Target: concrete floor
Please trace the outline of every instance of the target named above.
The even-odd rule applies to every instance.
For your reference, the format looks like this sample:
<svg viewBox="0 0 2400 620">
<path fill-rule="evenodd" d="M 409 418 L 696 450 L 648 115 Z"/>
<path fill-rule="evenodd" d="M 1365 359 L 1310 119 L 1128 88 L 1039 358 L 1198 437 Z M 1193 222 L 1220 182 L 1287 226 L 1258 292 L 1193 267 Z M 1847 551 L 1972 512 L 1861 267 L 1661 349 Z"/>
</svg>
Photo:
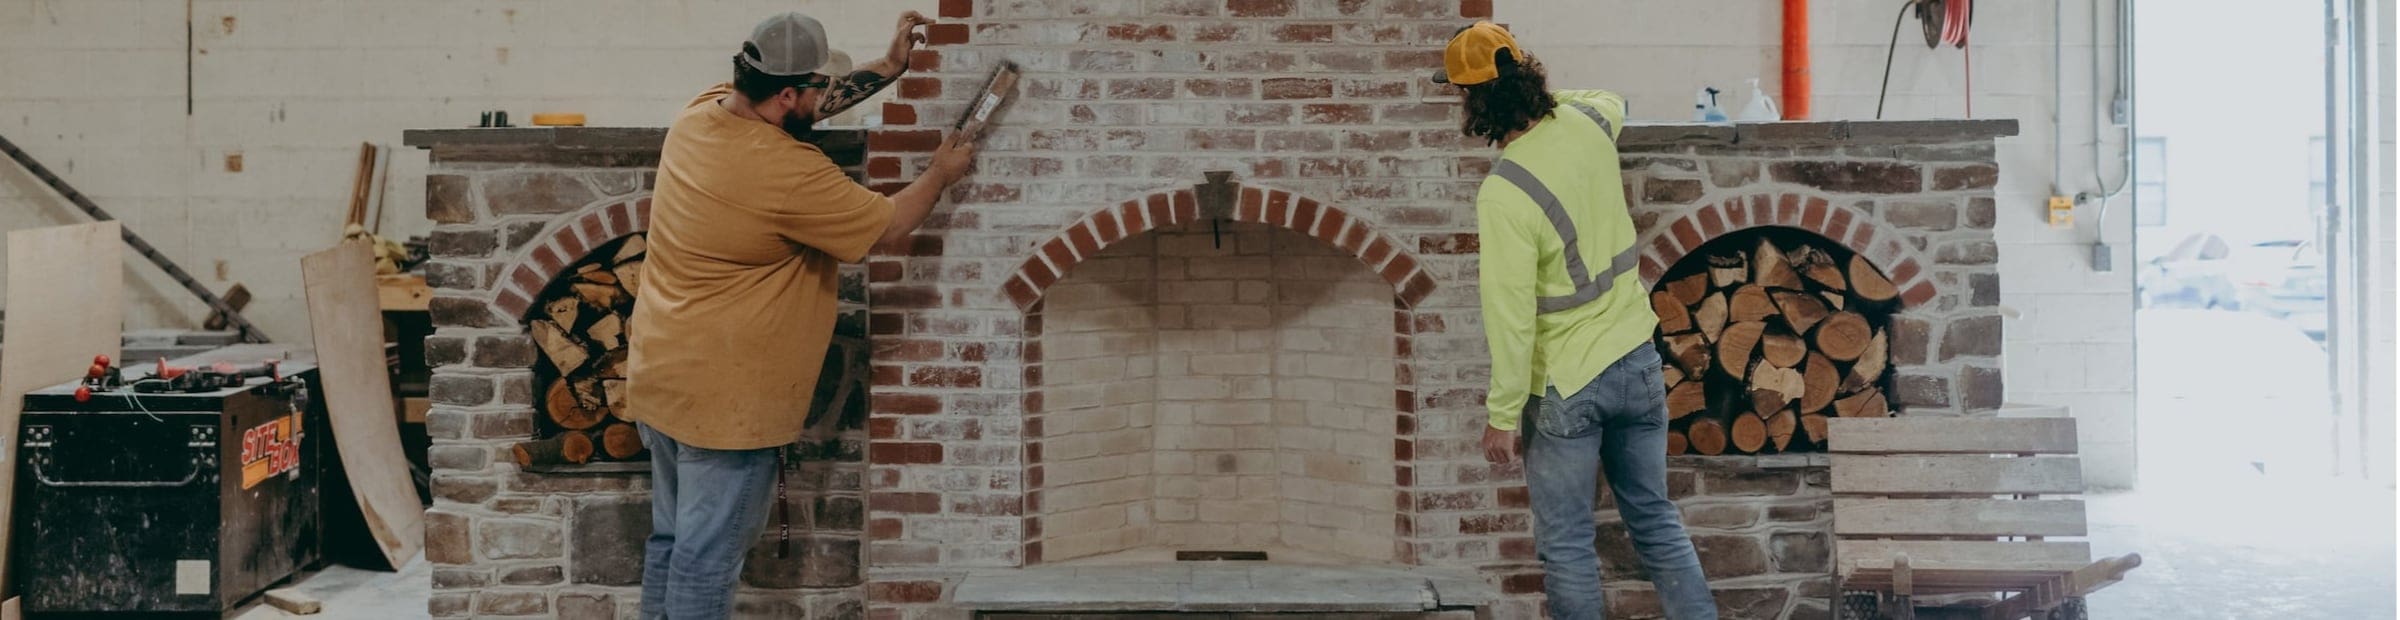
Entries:
<svg viewBox="0 0 2400 620">
<path fill-rule="evenodd" d="M 231 620 L 274 620 L 286 618 L 307 618 L 313 620 L 396 620 L 430 618 L 427 605 L 430 594 L 430 564 L 420 555 L 396 572 L 389 572 L 334 565 L 299 579 L 287 586 L 319 599 L 323 605 L 321 613 L 303 616 L 286 613 L 257 598 L 225 616 Z"/>
</svg>

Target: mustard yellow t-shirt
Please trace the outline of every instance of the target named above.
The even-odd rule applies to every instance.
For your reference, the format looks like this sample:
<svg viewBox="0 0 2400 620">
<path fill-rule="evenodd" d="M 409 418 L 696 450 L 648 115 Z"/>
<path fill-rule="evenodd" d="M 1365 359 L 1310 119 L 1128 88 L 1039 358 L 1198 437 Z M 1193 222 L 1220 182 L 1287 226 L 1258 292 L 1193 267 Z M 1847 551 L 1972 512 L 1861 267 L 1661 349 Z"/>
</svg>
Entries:
<svg viewBox="0 0 2400 620">
<path fill-rule="evenodd" d="M 837 317 L 837 264 L 862 260 L 894 215 L 891 200 L 852 181 L 817 147 L 796 140 L 777 127 L 737 116 L 718 103 L 732 88 L 720 84 L 695 98 L 671 125 L 662 149 L 652 202 L 646 261 L 629 329 L 628 416 L 686 444 L 709 449 L 757 449 L 788 444 L 799 439 Z"/>
</svg>

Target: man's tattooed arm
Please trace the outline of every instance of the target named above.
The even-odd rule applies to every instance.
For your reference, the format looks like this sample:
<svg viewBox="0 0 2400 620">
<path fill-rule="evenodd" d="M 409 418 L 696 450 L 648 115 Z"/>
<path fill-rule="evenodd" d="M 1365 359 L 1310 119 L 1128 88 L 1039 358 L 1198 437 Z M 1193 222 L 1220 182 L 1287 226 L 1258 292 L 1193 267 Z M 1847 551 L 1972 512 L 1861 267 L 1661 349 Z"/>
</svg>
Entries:
<svg viewBox="0 0 2400 620">
<path fill-rule="evenodd" d="M 891 70 L 888 74 L 869 69 L 862 69 L 841 77 L 835 77 L 827 88 L 820 105 L 818 118 L 831 118 L 865 101 L 894 82 L 904 70 Z"/>
</svg>

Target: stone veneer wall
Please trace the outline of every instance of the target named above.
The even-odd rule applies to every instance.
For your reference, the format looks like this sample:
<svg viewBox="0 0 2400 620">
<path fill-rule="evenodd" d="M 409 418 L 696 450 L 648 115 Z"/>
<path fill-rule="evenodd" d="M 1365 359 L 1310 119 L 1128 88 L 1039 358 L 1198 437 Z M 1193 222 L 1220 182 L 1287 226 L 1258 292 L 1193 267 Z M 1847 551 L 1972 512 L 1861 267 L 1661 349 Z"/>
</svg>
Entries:
<svg viewBox="0 0 2400 620">
<path fill-rule="evenodd" d="M 427 515 L 425 554 L 434 565 L 429 612 L 436 617 L 637 618 L 643 540 L 650 530 L 648 463 L 610 464 L 568 474 L 520 471 L 507 449 L 535 431 L 531 372 L 538 355 L 521 322 L 531 298 L 565 265 L 611 240 L 647 229 L 650 186 L 662 129 L 507 129 L 410 132 L 406 143 L 432 150 L 426 214 L 435 224 L 425 275 L 435 294 L 430 307 L 436 331 L 426 342 L 426 357 L 434 372 L 428 422 L 434 503 Z M 863 268 L 851 267 L 842 278 L 842 314 L 814 403 L 811 440 L 790 450 L 791 549 L 780 558 L 773 525 L 749 555 L 736 610 L 743 617 L 857 617 L 864 613 L 860 555 L 866 515 L 863 487 L 867 382 Z M 826 142 L 837 161 L 858 162 L 857 135 L 850 132 Z"/>
</svg>

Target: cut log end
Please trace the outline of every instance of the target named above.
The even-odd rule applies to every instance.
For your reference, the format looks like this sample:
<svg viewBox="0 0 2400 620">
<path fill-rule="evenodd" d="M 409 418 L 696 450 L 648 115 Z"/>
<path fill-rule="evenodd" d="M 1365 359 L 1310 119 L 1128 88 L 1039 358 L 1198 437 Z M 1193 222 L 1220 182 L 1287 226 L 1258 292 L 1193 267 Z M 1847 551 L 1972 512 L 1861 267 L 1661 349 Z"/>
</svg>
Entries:
<svg viewBox="0 0 2400 620">
<path fill-rule="evenodd" d="M 1843 311 L 1834 314 L 1819 323 L 1814 335 L 1815 346 L 1833 361 L 1850 362 L 1858 360 L 1868 347 L 1874 334 L 1864 317 L 1855 312 Z"/>
<path fill-rule="evenodd" d="M 1667 284 L 1667 290 L 1676 301 L 1688 307 L 1700 303 L 1701 299 L 1708 291 L 1709 280 L 1707 273 L 1697 273 Z"/>
<path fill-rule="evenodd" d="M 1854 255 L 1848 267 L 1850 292 L 1858 297 L 1875 302 L 1888 302 L 1897 298 L 1899 294 L 1897 287 L 1863 256 Z"/>
<path fill-rule="evenodd" d="M 595 452 L 595 448 L 590 438 L 582 432 L 565 432 L 549 438 L 522 442 L 515 445 L 512 450 L 514 458 L 520 466 L 582 464 L 590 461 Z"/>
<path fill-rule="evenodd" d="M 1707 392 L 1703 381 L 1689 381 L 1677 385 L 1667 393 L 1667 403 L 1671 420 L 1680 419 L 1707 410 Z"/>
<path fill-rule="evenodd" d="M 1676 299 L 1673 292 L 1661 290 L 1651 294 L 1651 306 L 1659 321 L 1658 329 L 1663 333 L 1673 334 L 1692 331 L 1694 325 L 1686 305 Z"/>
<path fill-rule="evenodd" d="M 1777 451 L 1788 451 L 1798 428 L 1798 416 L 1791 411 L 1787 409 L 1773 412 L 1765 417 L 1766 435 Z"/>
<path fill-rule="evenodd" d="M 1823 445 L 1829 440 L 1828 431 L 1829 425 L 1826 416 L 1814 414 L 1800 416 L 1800 424 L 1809 441 Z"/>
<path fill-rule="evenodd" d="M 1677 456 L 1685 454 L 1688 450 L 1688 439 L 1682 431 L 1669 431 L 1667 442 L 1667 454 L 1671 456 Z"/>
<path fill-rule="evenodd" d="M 1701 419 L 1693 422 L 1686 432 L 1691 450 L 1703 455 L 1721 455 L 1727 447 L 1727 436 L 1722 423 L 1712 419 Z"/>
<path fill-rule="evenodd" d="M 1765 422 L 1754 413 L 1745 413 L 1735 417 L 1731 430 L 1730 437 L 1734 448 L 1743 453 L 1755 453 L 1762 449 L 1768 442 L 1767 428 Z"/>
<path fill-rule="evenodd" d="M 564 380 L 553 380 L 545 394 L 544 411 L 551 422 L 560 428 L 570 430 L 580 430 L 592 428 L 602 422 L 606 415 L 604 407 L 584 407 L 584 399 Z"/>
<path fill-rule="evenodd" d="M 612 460 L 626 460 L 640 454 L 644 449 L 638 430 L 633 425 L 625 423 L 616 423 L 604 427 L 599 433 L 601 437 L 600 446 Z"/>
</svg>

